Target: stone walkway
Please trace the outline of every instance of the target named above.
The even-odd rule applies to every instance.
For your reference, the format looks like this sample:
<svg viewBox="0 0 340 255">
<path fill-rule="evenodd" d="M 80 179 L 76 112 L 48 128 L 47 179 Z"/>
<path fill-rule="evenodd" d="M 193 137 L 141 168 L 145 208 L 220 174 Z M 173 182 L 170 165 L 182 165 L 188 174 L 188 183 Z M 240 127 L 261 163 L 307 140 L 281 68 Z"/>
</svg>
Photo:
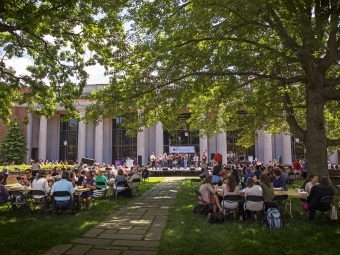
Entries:
<svg viewBox="0 0 340 255">
<path fill-rule="evenodd" d="M 109 216 L 101 223 L 83 235 L 83 237 L 74 239 L 68 244 L 57 245 L 44 254 L 49 255 L 72 254 L 77 255 L 81 254 L 96 255 L 154 255 L 159 245 L 162 233 L 165 227 L 170 205 L 174 203 L 181 178 L 172 177 L 168 177 L 161 183 L 156 185 L 141 195 L 134 198 L 127 204 Z"/>
</svg>

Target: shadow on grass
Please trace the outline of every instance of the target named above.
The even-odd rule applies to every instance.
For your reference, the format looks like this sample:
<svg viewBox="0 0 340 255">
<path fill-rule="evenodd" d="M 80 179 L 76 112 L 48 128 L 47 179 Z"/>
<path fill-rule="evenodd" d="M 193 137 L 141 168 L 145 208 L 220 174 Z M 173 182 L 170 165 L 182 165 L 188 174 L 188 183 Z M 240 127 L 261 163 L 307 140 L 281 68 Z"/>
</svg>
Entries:
<svg viewBox="0 0 340 255">
<path fill-rule="evenodd" d="M 333 225 L 325 218 L 317 222 L 308 222 L 306 214 L 301 210 L 301 203 L 299 199 L 292 199 L 293 206 L 292 209 L 293 219 L 287 214 L 285 214 L 285 225 L 283 229 L 277 230 L 273 230 L 262 224 L 260 220 L 255 222 L 251 220 L 248 224 L 244 223 L 239 223 L 237 218 L 228 217 L 224 224 L 214 225 L 210 225 L 207 221 L 206 216 L 199 217 L 193 214 L 193 209 L 197 202 L 197 198 L 192 192 L 189 178 L 182 182 L 177 195 L 175 204 L 171 206 L 166 228 L 162 236 L 160 246 L 157 254 L 162 255 L 193 254 L 197 255 L 204 254 L 285 254 L 330 254 L 335 252 L 336 243 L 340 236 L 339 225 Z M 302 184 L 296 183 L 297 186 Z"/>
<path fill-rule="evenodd" d="M 17 213 L 12 215 L 8 213 L 1 213 L 0 218 L 1 239 L 0 246 L 1 254 L 12 255 L 31 255 L 42 254 L 47 250 L 55 245 L 67 243 L 76 238 L 81 236 L 87 231 L 101 222 L 109 215 L 132 200 L 123 197 L 116 199 L 101 199 L 96 201 L 96 205 L 89 212 L 82 210 L 76 210 L 74 215 L 70 215 L 64 213 L 60 216 L 56 217 L 55 215 L 51 216 L 47 213 L 40 215 L 38 214 L 30 215 L 28 210 L 23 210 L 21 216 Z M 149 178 L 149 181 L 140 183 L 140 192 L 142 193 L 163 180 L 163 178 Z"/>
</svg>

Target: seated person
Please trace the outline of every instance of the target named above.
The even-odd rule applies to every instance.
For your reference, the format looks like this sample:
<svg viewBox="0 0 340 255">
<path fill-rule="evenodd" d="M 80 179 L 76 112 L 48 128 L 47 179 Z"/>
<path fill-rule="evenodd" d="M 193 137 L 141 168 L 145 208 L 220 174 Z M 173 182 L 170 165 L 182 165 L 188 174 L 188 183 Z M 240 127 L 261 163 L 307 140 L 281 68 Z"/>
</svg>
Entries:
<svg viewBox="0 0 340 255">
<path fill-rule="evenodd" d="M 99 182 L 103 182 L 106 184 L 104 185 L 97 185 L 97 189 L 106 189 L 107 184 L 108 186 L 108 181 L 106 177 L 104 176 L 103 175 L 103 171 L 100 169 L 98 169 L 97 172 L 97 176 L 95 178 L 96 183 Z"/>
<path fill-rule="evenodd" d="M 134 174 L 130 177 L 128 177 L 128 181 L 127 181 L 129 184 L 131 188 L 133 188 L 138 187 L 139 183 L 137 182 L 132 183 L 133 180 L 138 179 L 140 180 L 140 177 L 136 169 L 135 169 L 131 172 Z"/>
<path fill-rule="evenodd" d="M 123 185 L 117 186 L 117 183 L 122 181 L 126 181 L 126 176 L 125 178 L 124 171 L 121 169 L 119 169 L 118 172 L 118 174 L 115 179 L 114 190 L 121 191 L 125 189 L 125 187 Z"/>
<path fill-rule="evenodd" d="M 51 202 L 51 198 L 50 198 L 49 194 L 51 190 L 50 186 L 49 186 L 48 182 L 45 177 L 46 177 L 46 175 L 45 171 L 39 171 L 38 174 L 37 178 L 33 180 L 32 185 L 32 190 L 39 190 L 44 191 L 47 198 L 47 200 L 46 202 Z M 45 196 L 41 195 L 33 195 L 34 199 L 38 202 L 45 202 L 41 200 L 45 199 Z M 47 209 L 46 207 L 45 209 Z"/>
<path fill-rule="evenodd" d="M 83 182 L 85 178 L 86 171 L 85 170 L 81 170 L 80 173 L 80 174 L 77 181 L 79 182 Z"/>
<path fill-rule="evenodd" d="M 202 181 L 203 180 L 207 177 L 206 176 L 210 175 L 208 168 L 209 167 L 204 166 L 204 171 L 201 175 L 200 173 L 199 177 Z"/>
<path fill-rule="evenodd" d="M 208 176 L 207 176 L 200 187 L 199 192 L 201 193 L 202 199 L 205 203 L 209 203 L 212 204 L 213 208 L 213 212 L 216 212 L 218 207 L 221 213 L 222 209 L 222 208 L 219 202 L 219 200 L 217 194 L 216 195 L 217 186 L 213 187 L 215 188 L 213 190 L 212 183 L 212 176 L 210 175 Z"/>
<path fill-rule="evenodd" d="M 223 179 L 222 189 L 223 197 L 227 195 L 238 195 L 239 193 L 239 188 L 236 182 L 235 177 L 236 176 L 231 175 L 229 176 L 224 176 Z M 222 203 L 222 207 L 226 209 L 233 210 L 237 208 L 238 206 L 238 202 L 236 201 L 229 201 L 223 200 Z"/>
<path fill-rule="evenodd" d="M 264 198 L 265 210 L 266 210 L 273 205 L 271 203 L 275 196 L 273 186 L 271 182 L 270 181 L 269 176 L 265 174 L 261 174 L 260 177 L 260 186 L 262 189 L 262 195 Z"/>
<path fill-rule="evenodd" d="M 60 175 L 57 173 L 57 167 L 54 167 L 52 170 L 52 174 L 51 175 L 52 177 Z"/>
<path fill-rule="evenodd" d="M 5 203 L 3 202 L 7 201 L 10 201 L 11 199 L 11 198 L 8 191 L 7 190 L 3 183 L 4 183 L 5 177 L 3 174 L 0 174 L 0 190 L 2 194 L 2 196 L 0 196 L 0 204 Z M 4 198 L 6 200 L 4 201 Z"/>
<path fill-rule="evenodd" d="M 96 181 L 93 179 L 92 174 L 90 171 L 86 173 L 86 177 L 83 182 L 83 186 L 86 188 L 90 188 L 90 190 L 85 192 L 83 192 L 79 195 L 78 200 L 80 203 L 85 205 L 85 208 L 88 212 L 91 208 L 90 203 L 93 197 L 93 190 L 97 189 L 96 188 Z"/>
<path fill-rule="evenodd" d="M 315 210 L 330 210 L 331 208 L 331 204 L 325 203 L 320 203 L 321 199 L 325 196 L 334 196 L 334 192 L 330 185 L 329 184 L 329 179 L 326 177 L 321 177 L 320 181 L 318 185 L 313 186 L 307 198 L 308 207 L 309 211 L 309 220 L 314 220 Z"/>
<path fill-rule="evenodd" d="M 317 185 L 318 183 L 318 176 L 316 175 L 311 175 L 309 176 L 310 182 L 306 183 L 305 187 L 305 191 L 309 193 L 310 193 L 311 190 L 313 186 Z"/>
<path fill-rule="evenodd" d="M 59 191 L 68 191 L 70 194 L 70 196 L 57 197 L 59 196 L 54 197 L 55 202 L 56 200 L 56 205 L 61 207 L 65 207 L 65 205 L 68 209 L 67 212 L 70 213 L 71 211 L 72 206 L 73 202 L 73 197 L 74 189 L 72 184 L 69 180 L 68 182 L 69 177 L 69 173 L 67 172 L 63 172 L 61 177 L 62 179 L 54 184 L 51 190 L 51 194 L 52 196 L 54 192 Z M 57 213 L 60 214 L 61 212 L 61 210 L 60 207 Z"/>
<path fill-rule="evenodd" d="M 32 170 L 30 169 L 26 169 L 25 173 L 25 177 L 22 181 L 23 185 L 30 187 L 31 187 L 31 185 L 33 181 L 35 178 L 36 177 L 32 176 Z"/>
<path fill-rule="evenodd" d="M 241 201 L 239 203 L 239 220 L 242 221 L 243 221 L 244 214 L 245 212 L 244 207 L 245 209 L 245 203 L 248 210 L 254 211 L 258 211 L 262 209 L 263 207 L 263 202 Z M 248 178 L 247 181 L 247 187 L 244 191 L 244 194 L 245 200 L 247 196 L 262 196 L 262 187 L 261 189 L 260 185 L 255 185 L 254 179 L 252 178 Z M 254 216 L 254 219 L 256 219 L 256 213 Z"/>
<path fill-rule="evenodd" d="M 247 179 L 252 176 L 252 175 L 251 171 L 249 167 L 248 166 L 245 170 L 245 174 L 243 178 L 244 183 L 247 184 Z"/>
<path fill-rule="evenodd" d="M 280 188 L 284 190 L 286 190 L 286 183 L 284 178 L 282 178 L 281 173 L 282 172 L 278 169 L 274 169 L 273 172 L 274 179 L 273 182 L 273 188 Z"/>
<path fill-rule="evenodd" d="M 112 172 L 111 173 L 111 168 L 107 167 L 106 167 L 104 175 L 107 179 L 108 180 L 112 179 L 113 177 L 114 179 L 114 176 Z"/>
</svg>

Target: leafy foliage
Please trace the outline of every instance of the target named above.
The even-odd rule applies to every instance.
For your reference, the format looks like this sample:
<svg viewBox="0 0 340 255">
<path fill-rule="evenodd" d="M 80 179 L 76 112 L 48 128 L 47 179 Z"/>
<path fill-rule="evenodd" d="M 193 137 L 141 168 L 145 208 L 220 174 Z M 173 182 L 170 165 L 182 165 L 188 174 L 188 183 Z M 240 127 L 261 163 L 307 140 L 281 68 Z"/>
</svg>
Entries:
<svg viewBox="0 0 340 255">
<path fill-rule="evenodd" d="M 99 64 L 106 67 L 107 72 L 114 56 L 114 50 L 121 48 L 124 35 L 119 15 L 126 1 L 114 0 L 110 1 L 100 0 L 53 0 L 35 1 L 5 0 L 0 2 L 0 89 L 2 97 L 0 104 L 0 119 L 8 123 L 11 112 L 11 107 L 15 102 L 21 104 L 28 104 L 29 110 L 39 116 L 44 115 L 50 118 L 54 113 L 56 104 L 59 104 L 69 110 L 66 117 L 80 117 L 74 107 L 74 99 L 81 97 L 83 89 L 87 82 L 88 74 L 86 68 Z M 23 57 L 30 62 L 24 74 L 16 73 L 16 66 L 13 66 L 14 61 Z"/>
<path fill-rule="evenodd" d="M 10 123 L 7 131 L 5 136 L 3 138 L 0 147 L 0 154 L 1 162 L 9 162 L 9 163 L 14 161 L 16 164 L 24 162 L 23 161 L 23 159 L 27 152 L 27 144 L 24 132 L 22 130 L 19 125 L 18 121 L 15 119 L 10 121 Z"/>
<path fill-rule="evenodd" d="M 208 136 L 226 130 L 232 130 L 242 127 L 243 143 L 248 144 L 256 139 L 256 129 L 273 133 L 286 132 L 292 133 L 305 143 L 311 172 L 326 174 L 327 147 L 339 145 L 339 116 L 335 113 L 339 110 L 340 88 L 340 34 L 339 30 L 340 4 L 334 1 L 275 0 L 271 1 L 259 0 L 228 0 L 224 1 L 212 0 L 183 1 L 157 0 L 153 1 L 137 1 L 129 8 L 125 17 L 132 25 L 127 38 L 132 42 L 126 54 L 115 61 L 115 72 L 112 77 L 110 86 L 88 97 L 98 102 L 89 107 L 88 119 L 95 119 L 99 116 L 114 117 L 123 115 L 132 109 L 139 109 L 136 126 L 149 126 L 161 121 L 165 129 L 173 129 L 177 123 L 177 115 L 189 108 L 191 113 L 189 121 L 191 130 L 204 130 Z M 237 114 L 241 111 L 247 114 Z"/>
</svg>

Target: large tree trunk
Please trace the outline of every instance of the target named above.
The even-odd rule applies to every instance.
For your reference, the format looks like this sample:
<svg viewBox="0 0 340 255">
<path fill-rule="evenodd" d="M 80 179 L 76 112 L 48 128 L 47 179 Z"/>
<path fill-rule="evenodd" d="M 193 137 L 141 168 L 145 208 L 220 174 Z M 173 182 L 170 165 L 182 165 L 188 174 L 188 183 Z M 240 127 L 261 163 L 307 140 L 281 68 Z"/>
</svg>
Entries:
<svg viewBox="0 0 340 255">
<path fill-rule="evenodd" d="M 320 94 L 318 88 L 321 85 L 320 82 L 323 82 L 321 77 L 319 77 L 323 75 L 315 75 L 314 86 L 310 86 L 307 83 L 306 90 L 306 96 L 307 118 L 307 128 L 305 137 L 303 137 L 306 148 L 307 166 L 308 174 L 316 174 L 320 177 L 321 176 L 327 176 L 329 175 L 327 167 L 327 144 L 325 131 L 324 114 L 324 104 L 325 102 L 323 98 Z M 317 83 L 319 86 L 315 86 Z"/>
</svg>

